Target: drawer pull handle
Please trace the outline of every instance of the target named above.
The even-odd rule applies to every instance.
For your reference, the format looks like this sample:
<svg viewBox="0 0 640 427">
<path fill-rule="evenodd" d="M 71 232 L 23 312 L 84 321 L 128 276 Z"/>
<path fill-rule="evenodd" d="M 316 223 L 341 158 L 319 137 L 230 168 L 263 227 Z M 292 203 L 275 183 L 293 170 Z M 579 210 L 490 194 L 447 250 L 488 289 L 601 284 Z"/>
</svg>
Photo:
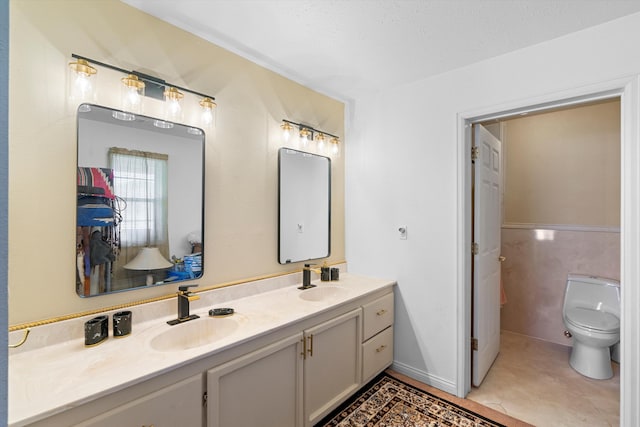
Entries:
<svg viewBox="0 0 640 427">
<path fill-rule="evenodd" d="M 387 311 L 386 309 L 382 309 L 380 310 L 376 313 L 379 317 L 380 316 L 384 315 Z"/>
<path fill-rule="evenodd" d="M 383 351 L 387 346 L 385 345 L 381 345 L 380 347 L 376 349 L 376 352 L 379 353 Z"/>
</svg>

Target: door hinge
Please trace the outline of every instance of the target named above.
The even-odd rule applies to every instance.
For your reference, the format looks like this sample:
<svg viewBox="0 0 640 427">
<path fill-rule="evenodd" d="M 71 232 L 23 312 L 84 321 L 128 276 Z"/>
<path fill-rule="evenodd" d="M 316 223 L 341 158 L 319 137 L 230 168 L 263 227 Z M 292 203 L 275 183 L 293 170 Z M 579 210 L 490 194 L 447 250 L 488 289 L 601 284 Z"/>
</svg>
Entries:
<svg viewBox="0 0 640 427">
<path fill-rule="evenodd" d="M 472 350 L 477 351 L 478 349 L 478 339 L 476 338 L 471 338 L 471 344 Z"/>
<path fill-rule="evenodd" d="M 479 151 L 477 146 L 475 146 L 471 148 L 471 160 L 474 161 L 478 159 Z"/>
<path fill-rule="evenodd" d="M 473 255 L 477 255 L 479 252 L 479 246 L 476 242 L 472 243 L 472 253 Z"/>
<path fill-rule="evenodd" d="M 208 395 L 208 393 L 206 391 L 203 393 L 203 397 L 202 402 L 203 407 L 207 407 Z"/>
</svg>

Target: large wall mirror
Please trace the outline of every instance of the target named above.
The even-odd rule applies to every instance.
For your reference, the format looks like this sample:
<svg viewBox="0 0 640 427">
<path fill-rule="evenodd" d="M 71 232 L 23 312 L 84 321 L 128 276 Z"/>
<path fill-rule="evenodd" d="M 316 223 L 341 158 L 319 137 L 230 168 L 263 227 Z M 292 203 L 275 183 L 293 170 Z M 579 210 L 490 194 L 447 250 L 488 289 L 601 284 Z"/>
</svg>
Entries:
<svg viewBox="0 0 640 427">
<path fill-rule="evenodd" d="M 326 157 L 282 147 L 279 152 L 279 263 L 283 264 L 327 257 L 330 255 L 331 160 Z"/>
<path fill-rule="evenodd" d="M 89 104 L 81 104 L 78 110 L 78 148 L 76 250 L 76 289 L 79 296 L 86 297 L 199 278 L 203 273 L 203 246 L 204 132 L 199 129 Z"/>
</svg>

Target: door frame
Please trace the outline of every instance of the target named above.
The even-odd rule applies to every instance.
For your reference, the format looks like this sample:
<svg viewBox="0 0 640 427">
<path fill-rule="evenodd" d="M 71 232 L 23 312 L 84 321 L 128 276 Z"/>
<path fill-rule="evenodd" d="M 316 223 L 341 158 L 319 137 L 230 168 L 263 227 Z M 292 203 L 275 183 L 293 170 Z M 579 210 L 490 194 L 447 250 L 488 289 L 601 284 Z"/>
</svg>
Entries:
<svg viewBox="0 0 640 427">
<path fill-rule="evenodd" d="M 456 393 L 458 397 L 465 397 L 471 389 L 471 303 L 472 260 L 471 251 L 472 240 L 471 225 L 473 217 L 471 198 L 471 162 L 472 124 L 484 121 L 512 116 L 527 112 L 542 111 L 560 107 L 577 105 L 593 101 L 620 97 L 621 104 L 621 284 L 621 358 L 620 417 L 621 425 L 634 425 L 640 422 L 640 408 L 635 407 L 640 398 L 640 342 L 637 333 L 640 329 L 640 314 L 635 312 L 640 304 L 640 267 L 636 261 L 640 256 L 640 164 L 640 76 L 636 75 L 550 94 L 458 113 L 457 120 L 457 240 L 456 266 L 457 318 L 456 338 L 457 346 Z"/>
</svg>

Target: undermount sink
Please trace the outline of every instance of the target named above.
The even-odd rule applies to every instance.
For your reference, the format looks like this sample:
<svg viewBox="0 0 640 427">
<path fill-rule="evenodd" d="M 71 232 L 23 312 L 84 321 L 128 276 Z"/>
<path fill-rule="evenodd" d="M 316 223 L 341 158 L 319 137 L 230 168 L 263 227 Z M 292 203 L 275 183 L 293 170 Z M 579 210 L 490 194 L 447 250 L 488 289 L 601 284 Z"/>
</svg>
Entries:
<svg viewBox="0 0 640 427">
<path fill-rule="evenodd" d="M 172 326 L 152 339 L 150 344 L 153 349 L 160 351 L 178 351 L 191 349 L 213 343 L 217 340 L 223 339 L 237 330 L 239 325 L 238 320 L 235 315 L 232 317 L 218 318 L 204 317 Z"/>
<path fill-rule="evenodd" d="M 300 298 L 307 301 L 322 301 L 331 300 L 348 293 L 348 289 L 342 287 L 334 286 L 327 286 L 319 285 L 319 286 L 309 289 L 300 292 L 299 297 Z"/>
</svg>

